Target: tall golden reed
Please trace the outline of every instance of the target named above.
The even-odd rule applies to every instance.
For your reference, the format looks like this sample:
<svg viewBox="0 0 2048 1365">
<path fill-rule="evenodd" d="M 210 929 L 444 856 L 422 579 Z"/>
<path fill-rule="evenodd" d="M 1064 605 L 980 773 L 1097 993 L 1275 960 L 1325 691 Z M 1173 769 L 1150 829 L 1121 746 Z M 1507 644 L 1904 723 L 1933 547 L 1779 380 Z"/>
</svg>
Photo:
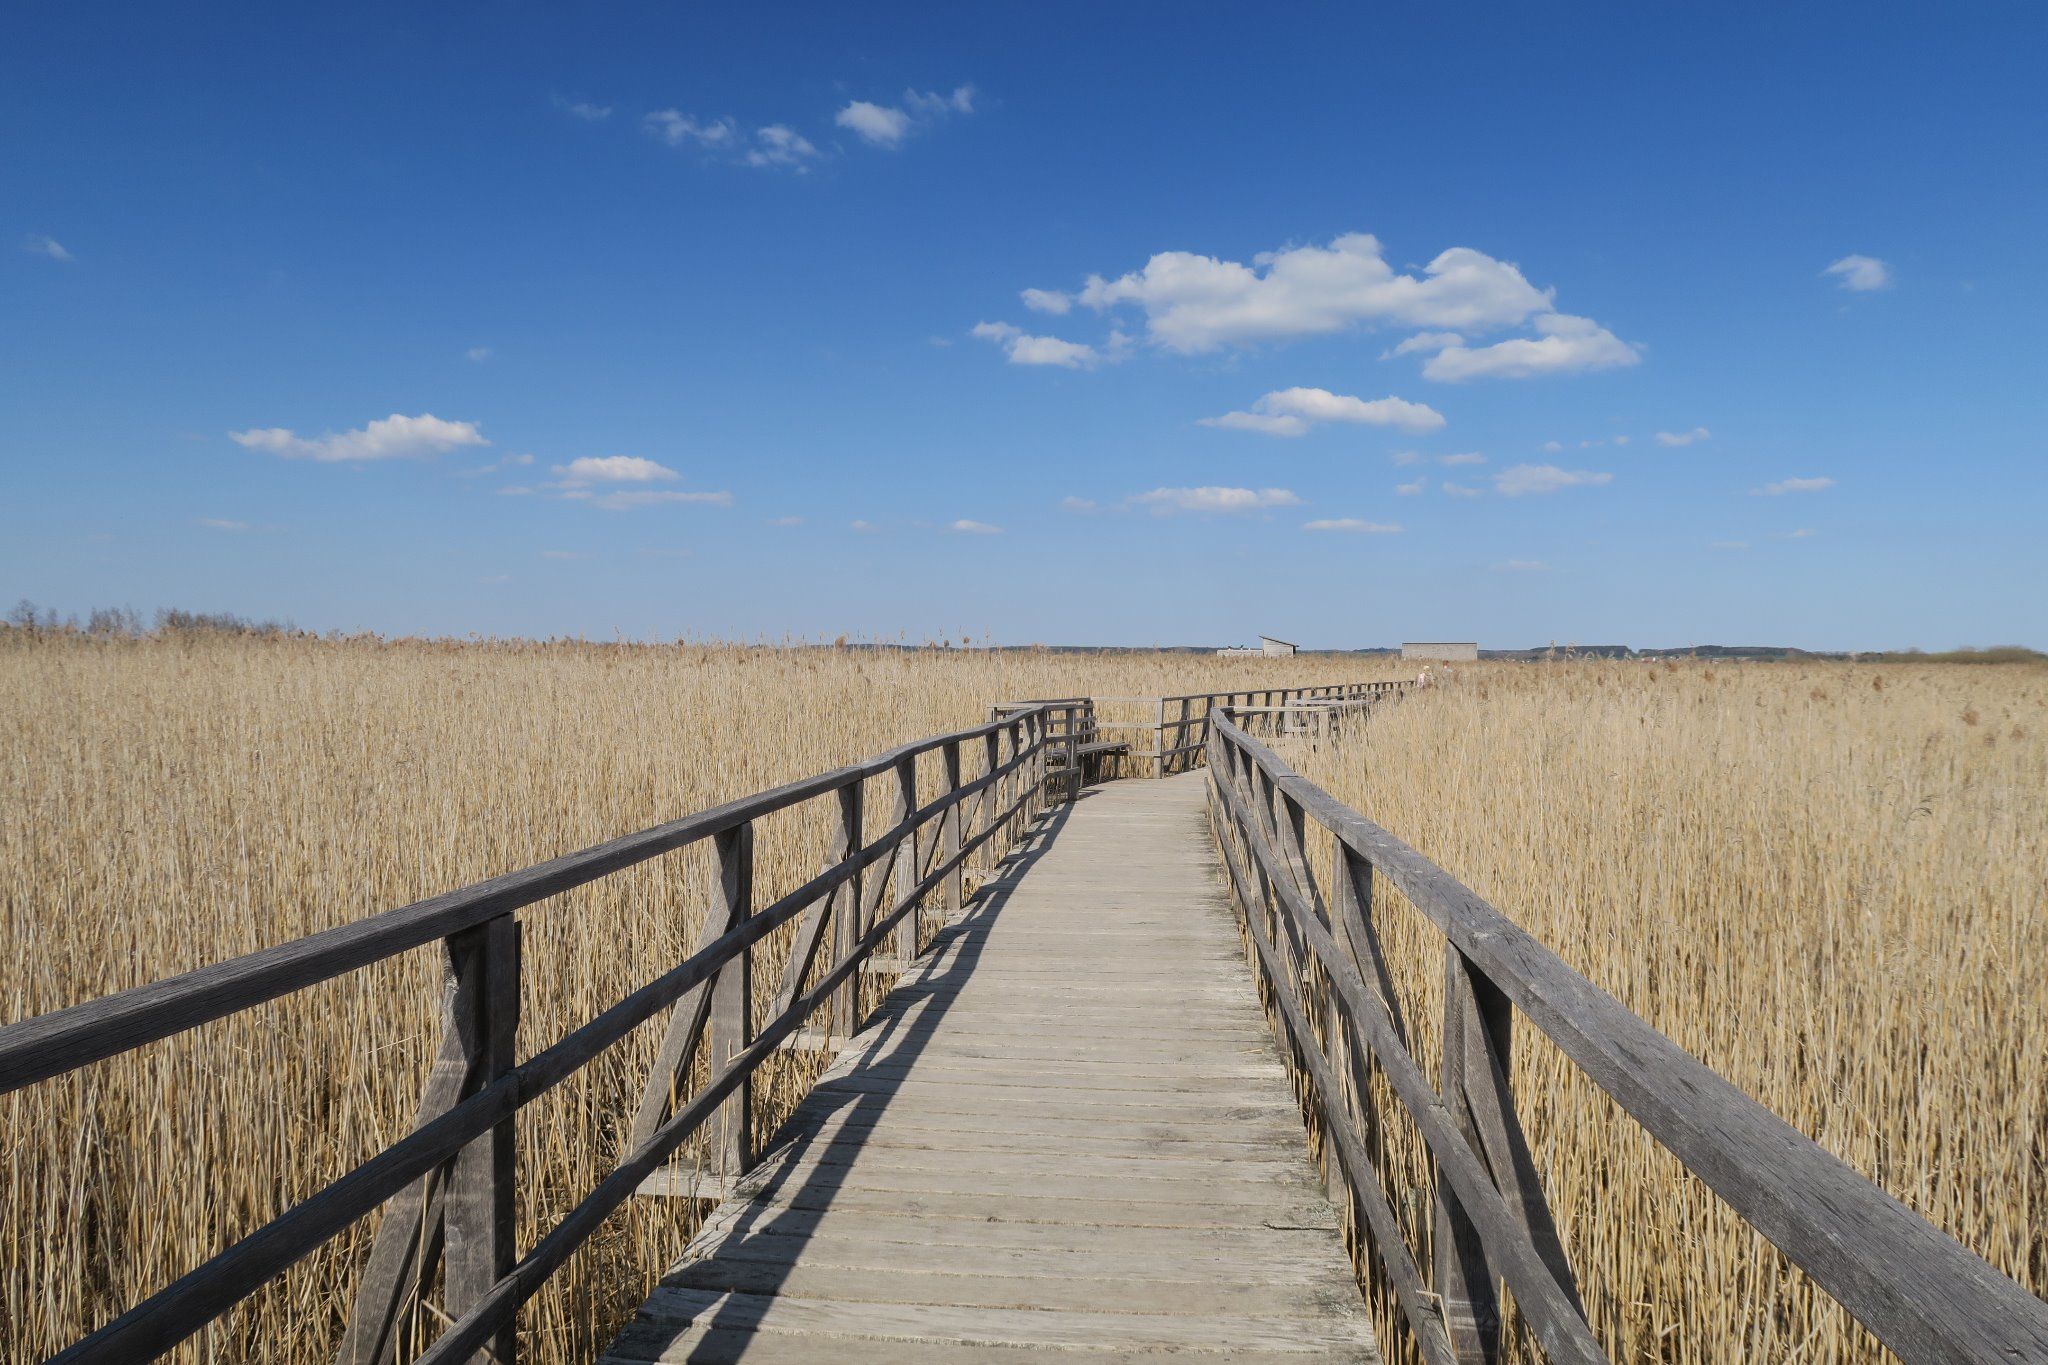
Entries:
<svg viewBox="0 0 2048 1365">
<path fill-rule="evenodd" d="M 1289 751 L 1302 773 L 1419 848 L 1686 1049 L 2037 1294 L 2048 1296 L 2048 949 L 2048 670 L 2036 666 L 1579 664 L 1467 667 L 1318 751 Z M 1674 1362 L 1848 1362 L 1885 1358 L 1875 1341 L 1723 1206 L 1524 1021 L 1518 1021 L 1514 1066 L 1521 1113 L 1597 1333 L 1616 1360 Z M 1389 893 L 1380 912 L 1417 1053 L 1433 1077 L 1439 1062 L 1443 939 L 1412 907 Z M 1426 1259 L 1431 1181 L 1411 1124 L 1389 1125 L 1399 1161 L 1388 1182 Z M 1542 1358 L 1525 1339 L 1514 1358 Z M 1399 1112 L 1382 1086 L 1381 1113 Z"/>
<path fill-rule="evenodd" d="M 0 631 L 0 1019 L 20 1019 L 338 924 L 984 718 L 990 701 L 1024 696 L 1154 694 L 1212 687 L 1339 681 L 1392 670 L 1327 659 L 1223 661 L 1197 655 L 1008 653 L 175 638 L 101 642 Z M 0 1100 L 0 1360 L 37 1360 L 92 1329 L 404 1133 L 435 1041 L 436 954 L 421 951 Z M 522 1056 L 546 1045 L 689 953 L 706 897 L 702 849 L 667 857 L 525 911 Z M 611 1170 L 659 1034 L 651 1025 L 521 1115 L 522 1247 Z M 590 1359 L 685 1241 L 688 1218 L 673 1201 L 638 1200 L 526 1311 L 523 1358 L 540 1363 Z M 330 1359 L 372 1224 L 369 1220 L 177 1353 L 182 1360 L 309 1362 Z M 766 820 L 757 844 L 762 901 L 817 871 L 827 814 L 816 804 Z M 786 1073 L 761 1096 L 765 1119 L 785 1111 L 806 1077 Z M 887 804 L 869 800 L 874 829 Z"/>
</svg>

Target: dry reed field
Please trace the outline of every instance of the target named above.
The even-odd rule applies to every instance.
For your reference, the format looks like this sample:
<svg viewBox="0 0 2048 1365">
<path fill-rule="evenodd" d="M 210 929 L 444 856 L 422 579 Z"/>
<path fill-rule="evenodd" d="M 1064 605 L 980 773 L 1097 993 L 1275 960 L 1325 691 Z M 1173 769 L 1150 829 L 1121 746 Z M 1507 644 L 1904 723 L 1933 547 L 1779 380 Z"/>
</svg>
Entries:
<svg viewBox="0 0 2048 1365">
<path fill-rule="evenodd" d="M 2048 1292 L 2048 932 L 2041 882 L 2048 865 L 2048 670 L 2036 666 L 1580 664 L 1468 666 L 1319 750 L 1288 753 L 1303 774 L 1436 860 L 1661 1031 L 2037 1294 Z M 1846 1362 L 1887 1358 L 1879 1345 L 1647 1137 L 1524 1020 L 1517 1020 L 1514 1068 L 1521 1112 L 1596 1333 L 1616 1360 Z M 1443 938 L 1382 882 L 1379 916 L 1418 1057 L 1433 1076 L 1440 1061 Z M 1426 1264 L 1431 1182 L 1406 1115 L 1386 1128 L 1396 1162 L 1386 1186 Z M 1378 1304 L 1391 1359 L 1398 1311 Z M 1381 1081 L 1380 1114 L 1401 1114 Z M 1541 1359 L 1524 1339 L 1514 1358 Z"/>
<path fill-rule="evenodd" d="M 181 635 L 130 641 L 0 632 L 0 1001 L 6 1020 L 28 1017 L 403 904 L 984 718 L 993 700 L 1071 694 L 1124 695 L 1351 680 L 1398 669 L 1323 658 L 1222 661 L 1198 655 L 349 642 Z M 404 1134 L 437 1037 L 438 954 L 423 950 L 0 1099 L 0 1359 L 40 1360 Z M 536 1051 L 690 953 L 707 896 L 705 848 L 663 857 L 524 911 L 521 1056 Z M 522 1248 L 613 1168 L 660 1033 L 657 1020 L 520 1115 Z M 578 1256 L 522 1315 L 523 1360 L 588 1360 L 638 1302 L 689 1232 L 681 1203 L 635 1199 L 602 1241 Z M 330 1360 L 374 1223 L 367 1221 L 175 1353 L 182 1361 Z M 820 802 L 762 822 L 758 904 L 814 874 L 827 839 Z M 780 1117 L 809 1079 L 792 1064 L 758 1091 L 764 1119 Z M 869 828 L 879 830 L 887 802 L 870 794 Z"/>
</svg>

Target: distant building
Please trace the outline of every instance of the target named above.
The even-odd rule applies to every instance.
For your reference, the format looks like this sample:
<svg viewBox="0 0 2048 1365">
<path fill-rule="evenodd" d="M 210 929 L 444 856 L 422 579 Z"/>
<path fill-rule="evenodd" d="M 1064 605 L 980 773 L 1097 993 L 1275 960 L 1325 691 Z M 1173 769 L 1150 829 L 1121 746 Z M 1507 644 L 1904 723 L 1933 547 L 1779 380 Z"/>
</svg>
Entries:
<svg viewBox="0 0 2048 1365">
<path fill-rule="evenodd" d="M 1261 636 L 1259 647 L 1229 647 L 1216 651 L 1217 657 L 1281 657 L 1292 656 L 1298 652 L 1298 645 L 1268 636 Z"/>
<path fill-rule="evenodd" d="M 1401 647 L 1402 659 L 1455 662 L 1476 662 L 1478 658 L 1478 647 L 1476 642 L 1404 642 Z"/>
</svg>

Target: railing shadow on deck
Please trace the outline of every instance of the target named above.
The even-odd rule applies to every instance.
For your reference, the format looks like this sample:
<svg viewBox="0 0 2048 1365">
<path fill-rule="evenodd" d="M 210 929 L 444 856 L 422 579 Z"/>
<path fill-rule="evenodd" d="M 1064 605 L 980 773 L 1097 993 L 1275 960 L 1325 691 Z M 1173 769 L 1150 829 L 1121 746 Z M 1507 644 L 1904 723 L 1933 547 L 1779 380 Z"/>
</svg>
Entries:
<svg viewBox="0 0 2048 1365">
<path fill-rule="evenodd" d="M 967 910 L 939 931 L 921 964 L 928 964 L 934 955 L 953 954 L 939 972 L 900 980 L 849 1046 L 860 1049 L 850 1070 L 823 1078 L 769 1142 L 762 1166 L 781 1165 L 765 1177 L 743 1180 L 731 1198 L 737 1210 L 717 1231 L 717 1249 L 699 1265 L 736 1253 L 756 1271 L 744 1294 L 770 1296 L 786 1281 L 881 1120 L 928 1044 L 940 1033 L 952 1004 L 949 992 L 970 980 L 985 947 L 973 937 L 1000 918 L 1023 876 L 1044 857 L 1070 819 L 1074 804 L 1091 796 L 1085 787 L 1073 801 L 1050 807 L 1017 847 L 1004 858 L 998 877 L 979 888 Z M 729 1344 L 742 1349 L 753 1320 L 729 1301 L 706 1318 L 679 1329 L 729 1334 Z M 635 1349 L 662 1348 L 669 1343 L 643 1326 L 633 1340 Z M 921 1008 L 912 1002 L 923 995 L 933 1002 Z M 821 1155 L 846 1158 L 830 1162 L 810 1160 Z"/>
</svg>

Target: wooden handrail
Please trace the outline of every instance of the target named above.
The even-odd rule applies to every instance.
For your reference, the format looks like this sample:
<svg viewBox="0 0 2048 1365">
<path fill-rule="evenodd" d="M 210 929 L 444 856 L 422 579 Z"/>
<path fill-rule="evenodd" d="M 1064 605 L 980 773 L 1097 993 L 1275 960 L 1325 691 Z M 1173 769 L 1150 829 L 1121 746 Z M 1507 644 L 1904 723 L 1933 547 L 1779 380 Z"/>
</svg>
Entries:
<svg viewBox="0 0 2048 1365">
<path fill-rule="evenodd" d="M 1490 1359 L 1499 1332 L 1492 1277 L 1499 1273 L 1552 1358 L 1581 1359 L 1590 1335 L 1515 1114 L 1508 1073 L 1508 1026 L 1518 1010 L 1629 1115 L 1906 1362 L 2048 1362 L 2048 1305 L 1729 1083 L 1581 975 L 1500 912 L 1406 844 L 1306 780 L 1220 708 L 1209 722 L 1211 809 L 1233 896 L 1297 1060 L 1311 1081 L 1351 1189 L 1426 1359 Z M 1417 1123 L 1440 1174 L 1435 1296 L 1425 1292 L 1365 1155 L 1360 1113 L 1372 1092 L 1354 1082 L 1348 1099 L 1329 1046 L 1378 1065 Z M 1407 1048 L 1371 914 L 1368 870 L 1380 873 L 1445 935 L 1447 984 L 1444 1083 L 1433 1091 Z M 1335 840 L 1335 896 L 1324 895 L 1302 841 L 1310 820 Z M 1309 1016 L 1327 992 L 1336 1007 L 1320 1042 Z"/>
<path fill-rule="evenodd" d="M 1086 700 L 1033 706 L 983 725 L 906 744 L 879 756 L 425 901 L 183 975 L 0 1028 L 0 1093 L 61 1074 L 440 939 L 450 948 L 446 1035 L 410 1133 L 58 1355 L 59 1362 L 125 1362 L 159 1356 L 391 1198 L 405 1193 L 414 1219 L 387 1214 L 358 1294 L 342 1359 L 366 1362 L 388 1359 L 394 1318 L 442 1256 L 444 1293 L 454 1323 L 425 1358 L 511 1360 L 515 1314 L 554 1269 L 707 1120 L 723 1115 L 716 1154 L 737 1176 L 756 1158 L 745 1110 L 754 1069 L 815 1010 L 837 997 L 890 933 L 915 952 L 917 912 L 937 889 L 957 911 L 962 867 L 987 844 L 1013 845 L 1044 801 L 1056 721 L 1073 732 Z M 518 908 L 707 837 L 718 841 L 719 928 L 688 958 L 523 1063 L 511 1064 L 518 995 Z M 513 1116 L 657 1013 L 711 992 L 679 1061 L 683 1068 L 708 1021 L 713 1078 L 634 1143 L 625 1161 L 521 1259 L 512 1246 Z M 769 1025 L 752 1035 L 748 950 L 802 912 L 860 917 L 860 873 L 885 862 L 898 869 L 888 910 L 837 935 L 845 950 L 808 990 L 796 963 Z M 842 827 L 835 857 L 817 876 L 758 910 L 752 907 L 753 821 L 799 802 L 839 793 Z M 858 826 L 860 784 L 894 772 L 903 798 L 892 826 L 862 846 Z M 914 807 L 916 758 L 940 752 L 940 796 Z M 980 740 L 986 769 L 972 781 L 960 780 L 960 745 Z M 937 822 L 929 865 L 917 856 L 920 832 Z M 813 926 L 811 952 L 828 926 Z"/>
</svg>

